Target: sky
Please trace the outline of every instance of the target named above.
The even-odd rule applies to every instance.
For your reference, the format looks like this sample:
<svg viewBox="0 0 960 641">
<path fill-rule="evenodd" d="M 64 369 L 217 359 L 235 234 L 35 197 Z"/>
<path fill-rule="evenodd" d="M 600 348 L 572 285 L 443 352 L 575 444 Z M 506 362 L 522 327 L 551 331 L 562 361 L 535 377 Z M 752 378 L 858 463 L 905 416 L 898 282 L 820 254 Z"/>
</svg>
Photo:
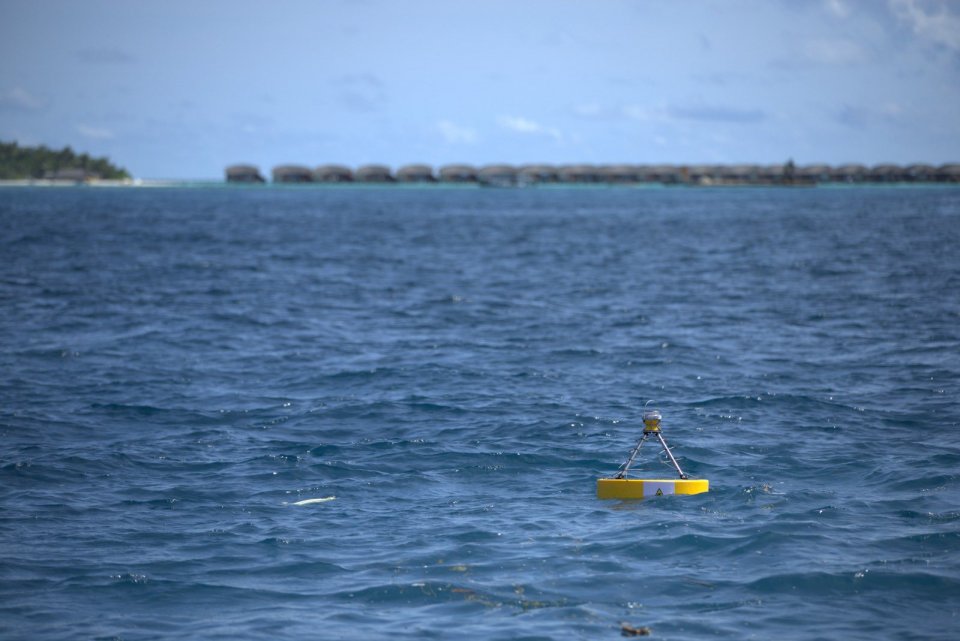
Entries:
<svg viewBox="0 0 960 641">
<path fill-rule="evenodd" d="M 220 179 L 227 164 L 251 163 L 267 174 L 277 164 L 320 165 L 490 163 L 783 163 L 943 163 L 960 161 L 960 0 L 483 0 L 164 0 L 0 0 L 0 140 L 106 155 L 139 178 Z"/>
</svg>

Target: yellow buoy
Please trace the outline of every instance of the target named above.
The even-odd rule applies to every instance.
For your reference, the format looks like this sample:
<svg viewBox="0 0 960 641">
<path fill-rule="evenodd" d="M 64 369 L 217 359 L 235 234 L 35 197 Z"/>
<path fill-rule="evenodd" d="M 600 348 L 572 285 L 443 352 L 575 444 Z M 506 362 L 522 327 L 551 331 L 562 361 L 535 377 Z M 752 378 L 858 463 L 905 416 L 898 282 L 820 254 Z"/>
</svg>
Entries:
<svg viewBox="0 0 960 641">
<path fill-rule="evenodd" d="M 627 461 L 623 464 L 615 477 L 597 479 L 597 496 L 601 499 L 634 499 L 675 494 L 697 494 L 709 491 L 709 482 L 705 479 L 690 479 L 682 470 L 674 457 L 662 435 L 661 426 L 662 416 L 658 410 L 645 410 L 643 417 L 644 428 L 642 436 Z M 679 476 L 677 480 L 659 479 L 640 479 L 626 478 L 644 442 L 653 435 L 659 442 Z"/>
<path fill-rule="evenodd" d="M 597 496 L 601 499 L 635 499 L 656 496 L 679 494 L 689 495 L 707 492 L 709 488 L 709 481 L 705 479 L 684 479 L 672 480 L 650 479 L 602 478 L 597 480 Z"/>
</svg>

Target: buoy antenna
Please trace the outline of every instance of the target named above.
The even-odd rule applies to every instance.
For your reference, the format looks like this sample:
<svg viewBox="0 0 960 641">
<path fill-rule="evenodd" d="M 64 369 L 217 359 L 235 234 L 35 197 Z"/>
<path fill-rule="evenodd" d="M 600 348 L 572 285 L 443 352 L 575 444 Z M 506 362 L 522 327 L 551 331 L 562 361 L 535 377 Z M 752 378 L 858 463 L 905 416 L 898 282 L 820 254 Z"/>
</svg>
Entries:
<svg viewBox="0 0 960 641">
<path fill-rule="evenodd" d="M 655 436 L 681 479 L 687 479 L 687 475 L 682 470 L 672 453 L 663 436 L 661 430 L 662 415 L 658 409 L 648 407 L 653 400 L 648 400 L 644 405 L 642 421 L 644 426 L 642 435 L 627 461 L 622 465 L 615 478 L 621 479 L 625 478 L 645 442 L 651 435 Z"/>
</svg>

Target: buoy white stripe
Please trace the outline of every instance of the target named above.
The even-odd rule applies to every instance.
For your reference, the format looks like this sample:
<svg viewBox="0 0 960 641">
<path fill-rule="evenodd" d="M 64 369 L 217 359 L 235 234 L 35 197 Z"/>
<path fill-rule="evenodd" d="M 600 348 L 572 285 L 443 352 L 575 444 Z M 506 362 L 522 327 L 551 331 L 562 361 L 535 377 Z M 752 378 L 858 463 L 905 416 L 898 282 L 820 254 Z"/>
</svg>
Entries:
<svg viewBox="0 0 960 641">
<path fill-rule="evenodd" d="M 643 486 L 643 492 L 644 496 L 657 496 L 671 494 L 671 495 L 675 493 L 675 483 L 662 481 L 644 481 Z"/>
</svg>

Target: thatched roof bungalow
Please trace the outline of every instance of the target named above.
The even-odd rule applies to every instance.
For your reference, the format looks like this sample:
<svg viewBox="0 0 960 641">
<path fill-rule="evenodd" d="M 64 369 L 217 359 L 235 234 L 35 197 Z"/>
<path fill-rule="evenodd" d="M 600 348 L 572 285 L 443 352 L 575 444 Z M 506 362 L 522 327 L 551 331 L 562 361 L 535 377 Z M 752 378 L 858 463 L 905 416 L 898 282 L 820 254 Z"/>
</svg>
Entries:
<svg viewBox="0 0 960 641">
<path fill-rule="evenodd" d="M 429 183 L 436 182 L 432 167 L 424 164 L 411 164 L 399 168 L 396 173 L 396 181 L 406 183 Z"/>
<path fill-rule="evenodd" d="M 255 166 L 246 164 L 229 165 L 225 171 L 226 182 L 231 183 L 265 183 L 264 177 L 260 174 L 259 168 Z"/>
<path fill-rule="evenodd" d="M 904 168 L 905 170 L 907 180 L 911 182 L 929 182 L 935 180 L 936 172 L 936 168 L 927 164 L 911 164 Z"/>
<path fill-rule="evenodd" d="M 655 182 L 665 184 L 676 184 L 682 182 L 684 174 L 681 167 L 673 165 L 651 165 L 645 167 L 643 177 L 644 181 L 649 182 Z"/>
<path fill-rule="evenodd" d="M 831 170 L 831 177 L 834 182 L 839 182 L 856 183 L 865 181 L 868 175 L 868 170 L 864 165 L 858 164 L 847 164 L 835 167 Z"/>
<path fill-rule="evenodd" d="M 451 164 L 440 167 L 439 174 L 439 181 L 447 183 L 470 183 L 477 182 L 478 177 L 478 173 L 476 168 L 472 166 L 463 164 Z"/>
<path fill-rule="evenodd" d="M 94 180 L 100 179 L 100 174 L 81 168 L 61 168 L 59 169 L 45 172 L 43 178 L 54 182 L 67 183 L 74 183 L 78 184 Z"/>
<path fill-rule="evenodd" d="M 946 164 L 938 167 L 936 171 L 935 178 L 937 182 L 943 182 L 956 183 L 960 182 L 960 164 Z"/>
<path fill-rule="evenodd" d="M 869 170 L 867 178 L 872 182 L 887 183 L 902 182 L 907 179 L 907 171 L 898 165 L 890 164 L 880 164 L 873 167 Z"/>
<path fill-rule="evenodd" d="M 615 165 L 607 165 L 600 167 L 599 171 L 603 181 L 613 184 L 634 184 L 641 181 L 641 169 L 638 165 L 617 164 Z"/>
<path fill-rule="evenodd" d="M 327 164 L 316 167 L 313 171 L 312 176 L 314 182 L 323 183 L 344 183 L 353 182 L 354 178 L 353 170 L 343 165 L 335 164 Z"/>
<path fill-rule="evenodd" d="M 354 173 L 354 178 L 356 182 L 371 183 L 387 183 L 394 182 L 394 178 L 389 168 L 385 165 L 373 164 L 360 166 Z"/>
<path fill-rule="evenodd" d="M 757 165 L 743 164 L 716 166 L 714 170 L 716 179 L 723 184 L 732 184 L 736 185 L 756 183 L 761 169 Z"/>
<path fill-rule="evenodd" d="M 780 184 L 785 181 L 786 175 L 784 164 L 770 164 L 768 165 L 761 165 L 757 167 L 756 181 L 760 184 Z"/>
<path fill-rule="evenodd" d="M 559 167 L 557 171 L 559 181 L 563 183 L 570 183 L 574 184 L 581 183 L 592 183 L 601 182 L 602 178 L 601 174 L 596 166 L 584 164 L 577 164 L 575 165 L 564 165 Z"/>
<path fill-rule="evenodd" d="M 479 171 L 477 177 L 480 184 L 487 186 L 511 186 L 516 185 L 518 174 L 516 168 L 509 165 L 501 164 L 483 166 Z"/>
<path fill-rule="evenodd" d="M 832 181 L 832 171 L 830 166 L 825 164 L 812 164 L 799 167 L 796 170 L 796 175 L 803 180 L 816 183 L 826 183 Z"/>
<path fill-rule="evenodd" d="M 312 172 L 309 168 L 298 165 L 282 165 L 273 168 L 272 173 L 272 178 L 274 183 L 308 183 L 312 182 Z"/>
<path fill-rule="evenodd" d="M 708 185 L 719 181 L 720 175 L 720 170 L 717 166 L 711 165 L 692 165 L 686 168 L 686 176 L 688 181 L 694 184 L 701 184 Z"/>
<path fill-rule="evenodd" d="M 645 164 L 639 164 L 633 166 L 636 173 L 638 182 L 653 182 L 651 177 L 653 166 Z"/>
<path fill-rule="evenodd" d="M 532 164 L 520 166 L 517 170 L 517 182 L 522 185 L 556 183 L 558 179 L 557 169 L 551 165 L 541 164 Z"/>
</svg>

